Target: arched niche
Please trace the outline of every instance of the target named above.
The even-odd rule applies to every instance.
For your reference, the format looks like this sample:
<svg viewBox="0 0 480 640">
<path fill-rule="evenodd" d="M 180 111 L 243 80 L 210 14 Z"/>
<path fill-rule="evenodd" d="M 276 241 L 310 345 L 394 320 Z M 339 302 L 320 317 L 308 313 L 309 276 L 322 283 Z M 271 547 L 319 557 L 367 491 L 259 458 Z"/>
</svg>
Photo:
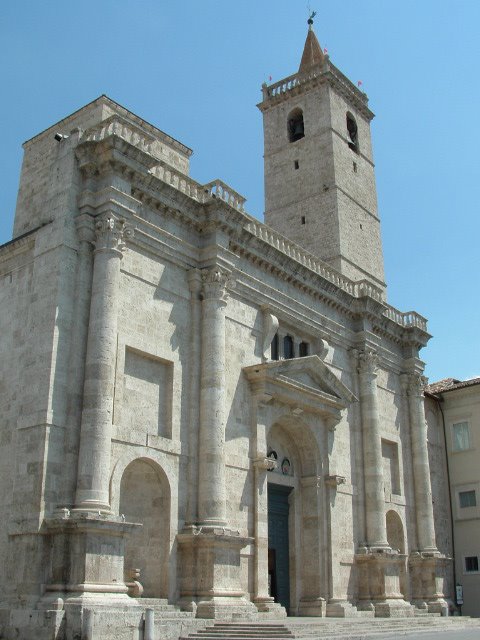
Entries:
<svg viewBox="0 0 480 640">
<path fill-rule="evenodd" d="M 168 574 L 170 527 L 170 487 L 166 476 L 161 467 L 150 460 L 141 458 L 130 462 L 123 472 L 120 485 L 119 513 L 125 516 L 126 521 L 139 523 L 144 526 L 138 528 L 127 538 L 125 546 L 125 569 L 126 575 L 132 569 L 140 569 L 140 581 L 144 588 L 143 596 L 153 598 L 168 598 Z"/>
<path fill-rule="evenodd" d="M 403 554 L 405 553 L 405 541 L 402 521 L 398 513 L 392 510 L 389 510 L 386 515 L 386 522 L 387 538 L 389 545 L 392 549 L 396 550 Z"/>
<path fill-rule="evenodd" d="M 405 540 L 403 523 L 399 514 L 395 511 L 389 510 L 386 515 L 386 522 L 387 540 L 391 548 L 403 555 L 405 554 Z M 399 582 L 400 590 L 405 599 L 408 599 L 408 586 L 406 567 L 406 560 L 404 560 L 400 568 L 399 577 Z"/>
</svg>

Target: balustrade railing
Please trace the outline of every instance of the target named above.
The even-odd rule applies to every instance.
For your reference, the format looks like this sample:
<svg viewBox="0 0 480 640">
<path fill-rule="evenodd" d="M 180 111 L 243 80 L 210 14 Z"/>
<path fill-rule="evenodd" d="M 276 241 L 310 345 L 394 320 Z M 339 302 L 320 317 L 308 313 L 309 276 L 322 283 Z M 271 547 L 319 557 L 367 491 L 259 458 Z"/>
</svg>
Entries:
<svg viewBox="0 0 480 640">
<path fill-rule="evenodd" d="M 86 131 L 82 138 L 82 141 L 100 141 L 110 136 L 116 136 L 120 138 L 147 153 L 151 153 L 153 143 L 156 142 L 154 138 L 135 126 L 134 124 L 118 115 L 113 115 L 103 121 L 98 125 Z"/>
<path fill-rule="evenodd" d="M 212 197 L 218 198 L 229 204 L 229 205 L 238 210 L 243 212 L 246 199 L 230 187 L 225 183 L 218 179 L 204 185 L 203 186 L 204 192 Z"/>
</svg>

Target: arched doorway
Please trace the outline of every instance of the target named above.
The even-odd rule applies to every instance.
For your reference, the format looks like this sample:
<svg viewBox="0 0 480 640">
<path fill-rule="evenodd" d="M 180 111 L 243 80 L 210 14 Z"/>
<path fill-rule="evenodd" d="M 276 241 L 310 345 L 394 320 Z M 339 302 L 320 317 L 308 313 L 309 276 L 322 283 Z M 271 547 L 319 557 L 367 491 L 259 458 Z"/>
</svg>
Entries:
<svg viewBox="0 0 480 640">
<path fill-rule="evenodd" d="M 269 430 L 267 438 L 267 455 L 276 459 L 277 468 L 267 473 L 268 517 L 268 554 L 269 594 L 292 615 L 319 615 L 309 610 L 322 594 L 322 578 L 326 578 L 320 554 L 322 531 L 320 514 L 323 510 L 323 486 L 319 485 L 318 478 L 321 473 L 321 462 L 317 443 L 309 427 L 296 418 L 288 417 L 276 422 Z"/>
<path fill-rule="evenodd" d="M 140 581 L 144 588 L 143 597 L 168 598 L 168 565 L 170 541 L 170 490 L 167 478 L 161 469 L 153 462 L 143 459 L 137 459 L 130 463 L 125 470 L 121 479 L 119 513 L 124 515 L 127 521 L 141 523 L 142 527 L 137 529 L 128 537 L 125 547 L 125 572 L 135 568 L 140 569 Z"/>
</svg>

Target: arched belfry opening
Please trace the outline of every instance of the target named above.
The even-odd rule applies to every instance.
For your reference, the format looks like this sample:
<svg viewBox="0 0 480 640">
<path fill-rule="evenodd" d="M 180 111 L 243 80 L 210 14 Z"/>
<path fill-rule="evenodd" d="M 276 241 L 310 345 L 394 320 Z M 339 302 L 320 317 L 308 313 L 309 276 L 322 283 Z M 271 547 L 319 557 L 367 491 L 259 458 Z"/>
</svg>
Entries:
<svg viewBox="0 0 480 640">
<path fill-rule="evenodd" d="M 355 119 L 353 115 L 349 112 L 347 112 L 346 117 L 346 121 L 348 136 L 348 144 L 350 148 L 357 153 L 359 152 L 358 131 L 358 127 Z"/>
<path fill-rule="evenodd" d="M 289 113 L 287 124 L 288 136 L 289 142 L 295 142 L 299 140 L 305 136 L 303 112 L 299 107 Z"/>
<path fill-rule="evenodd" d="M 170 489 L 168 481 L 162 469 L 152 461 L 137 458 L 127 466 L 122 476 L 120 487 L 119 513 L 124 515 L 127 521 L 142 524 L 127 539 L 125 549 L 125 571 L 127 575 L 133 569 L 140 569 L 139 581 L 144 587 L 143 597 L 168 598 L 168 567 L 170 543 Z"/>
</svg>

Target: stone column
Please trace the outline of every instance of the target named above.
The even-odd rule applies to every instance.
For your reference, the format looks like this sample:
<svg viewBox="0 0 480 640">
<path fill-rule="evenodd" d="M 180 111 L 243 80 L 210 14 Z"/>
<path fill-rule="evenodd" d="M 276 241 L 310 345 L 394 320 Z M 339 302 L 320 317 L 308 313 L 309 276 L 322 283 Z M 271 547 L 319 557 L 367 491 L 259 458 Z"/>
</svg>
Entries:
<svg viewBox="0 0 480 640">
<path fill-rule="evenodd" d="M 108 214 L 101 217 L 95 224 L 96 241 L 95 246 L 85 374 L 83 407 L 80 440 L 76 500 L 76 509 L 110 512 L 109 497 L 109 487 L 115 368 L 116 361 L 117 335 L 118 293 L 120 275 L 120 264 L 124 247 L 123 238 L 127 232 L 124 221 Z"/>
<path fill-rule="evenodd" d="M 359 353 L 358 367 L 359 377 L 359 389 L 361 408 L 363 437 L 366 519 L 366 543 L 369 548 L 388 548 L 386 533 L 385 506 L 383 476 L 383 466 L 378 408 L 377 374 L 376 372 L 378 357 L 372 350 L 365 350 Z"/>
<path fill-rule="evenodd" d="M 226 512 L 226 483 L 224 447 L 225 438 L 225 308 L 227 301 L 228 274 L 218 267 L 217 265 L 202 272 L 202 355 L 200 389 L 199 470 L 199 485 L 198 508 L 199 524 L 203 526 L 223 526 L 227 525 Z"/>
<path fill-rule="evenodd" d="M 189 383 L 189 421 L 190 425 L 189 434 L 188 468 L 187 472 L 188 482 L 188 491 L 186 513 L 186 526 L 193 526 L 197 520 L 198 476 L 198 429 L 200 421 L 199 405 L 200 389 L 201 343 L 199 332 L 201 324 L 201 304 L 200 295 L 202 288 L 201 272 L 197 269 L 191 269 L 188 273 L 188 279 L 191 296 L 190 303 L 191 323 L 189 364 L 190 368 Z"/>
<path fill-rule="evenodd" d="M 410 428 L 412 448 L 413 472 L 417 526 L 417 539 L 419 550 L 423 552 L 437 552 L 435 534 L 431 484 L 428 451 L 427 428 L 424 410 L 424 400 L 423 387 L 426 380 L 419 374 L 408 374 L 403 379 L 407 393 L 410 419 Z"/>
</svg>

